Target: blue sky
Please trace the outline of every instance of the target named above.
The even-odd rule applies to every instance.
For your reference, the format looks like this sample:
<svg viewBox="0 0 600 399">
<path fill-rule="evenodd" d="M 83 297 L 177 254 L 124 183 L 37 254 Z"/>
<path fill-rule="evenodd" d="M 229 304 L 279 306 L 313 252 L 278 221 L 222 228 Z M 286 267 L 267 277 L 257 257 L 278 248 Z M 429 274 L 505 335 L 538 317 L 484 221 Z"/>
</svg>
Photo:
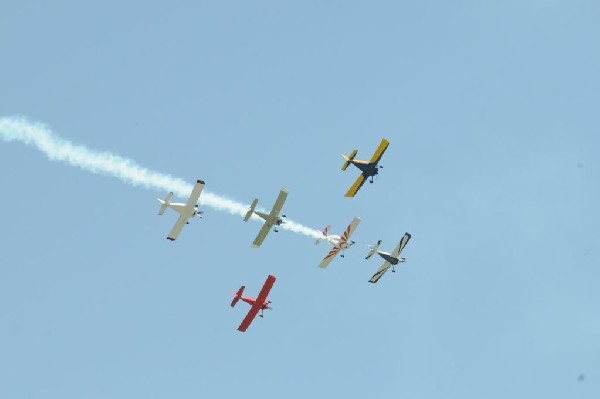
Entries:
<svg viewBox="0 0 600 399">
<path fill-rule="evenodd" d="M 1 223 L 0 284 L 0 396 L 10 398 L 133 398 L 252 397 L 503 398 L 509 397 L 596 398 L 600 393 L 600 302 L 597 237 L 599 190 L 598 144 L 600 100 L 599 5 L 592 1 L 535 0 L 494 2 L 226 2 L 103 2 L 92 5 L 74 1 L 6 3 L 0 11 L 0 117 L 23 116 L 48 125 L 57 135 L 93 150 L 114 152 L 145 167 L 189 181 L 206 180 L 206 190 L 248 205 L 255 196 L 268 208 L 284 185 L 290 192 L 284 211 L 291 219 L 319 230 L 329 224 L 339 233 L 356 214 L 363 219 L 355 235 L 356 245 L 326 270 L 316 268 L 328 249 L 288 230 L 269 235 L 260 250 L 249 248 L 260 226 L 206 207 L 204 219 L 190 223 L 174 244 L 164 239 L 176 218 L 172 211 L 159 218 L 157 198 L 167 195 L 48 160 L 41 152 L 17 142 L 0 142 Z M 268 273 L 278 276 L 271 295 L 274 309 L 242 335 L 236 329 L 247 308 L 229 308 L 230 292 L 246 284 L 249 295 L 256 294 Z M 358 157 L 368 158 L 383 136 L 390 141 L 376 185 L 366 185 L 353 200 L 342 197 L 357 175 L 355 168 L 341 173 L 342 154 L 358 149 Z M 381 261 L 364 259 L 368 245 L 380 239 L 389 251 L 407 230 L 413 236 L 404 253 L 408 261 L 374 285 L 366 283 Z"/>
</svg>

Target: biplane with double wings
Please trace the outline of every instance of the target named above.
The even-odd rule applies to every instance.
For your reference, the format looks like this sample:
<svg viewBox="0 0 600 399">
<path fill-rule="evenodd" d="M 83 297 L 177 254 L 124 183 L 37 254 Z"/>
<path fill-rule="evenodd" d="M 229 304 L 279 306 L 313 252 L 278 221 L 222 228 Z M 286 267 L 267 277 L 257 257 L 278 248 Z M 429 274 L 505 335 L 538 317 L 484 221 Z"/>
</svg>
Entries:
<svg viewBox="0 0 600 399">
<path fill-rule="evenodd" d="M 373 155 L 370 161 L 358 160 L 354 159 L 357 153 L 357 149 L 351 152 L 350 156 L 342 155 L 345 160 L 341 170 L 344 172 L 351 163 L 361 171 L 361 174 L 345 194 L 345 197 L 354 197 L 355 195 L 368 178 L 371 184 L 378 173 L 379 169 L 384 167 L 378 165 L 379 162 L 383 154 L 386 150 L 389 144 L 388 140 L 384 138 Z"/>
</svg>

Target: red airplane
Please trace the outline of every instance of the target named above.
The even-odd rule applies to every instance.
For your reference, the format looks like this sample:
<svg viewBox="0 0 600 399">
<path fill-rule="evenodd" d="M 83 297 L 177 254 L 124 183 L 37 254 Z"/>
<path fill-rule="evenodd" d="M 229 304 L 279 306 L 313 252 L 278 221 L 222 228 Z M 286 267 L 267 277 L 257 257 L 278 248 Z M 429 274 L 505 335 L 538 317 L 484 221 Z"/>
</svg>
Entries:
<svg viewBox="0 0 600 399">
<path fill-rule="evenodd" d="M 245 332 L 252 322 L 260 310 L 261 314 L 258 316 L 263 317 L 263 313 L 264 309 L 272 309 L 268 306 L 272 301 L 265 301 L 276 279 L 274 275 L 269 275 L 266 280 L 257 298 L 242 297 L 245 286 L 241 286 L 237 293 L 233 294 L 234 298 L 231 303 L 231 307 L 234 307 L 240 299 L 245 302 L 251 305 L 251 308 L 246 316 L 238 328 L 238 331 Z"/>
</svg>

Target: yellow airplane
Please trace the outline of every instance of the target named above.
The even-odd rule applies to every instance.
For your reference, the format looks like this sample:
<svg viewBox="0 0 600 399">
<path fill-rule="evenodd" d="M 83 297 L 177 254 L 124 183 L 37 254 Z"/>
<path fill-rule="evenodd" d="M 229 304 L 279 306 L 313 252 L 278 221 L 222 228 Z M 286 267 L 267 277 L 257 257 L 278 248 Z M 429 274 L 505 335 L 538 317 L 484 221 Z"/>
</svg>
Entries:
<svg viewBox="0 0 600 399">
<path fill-rule="evenodd" d="M 362 186 L 366 179 L 370 178 L 370 183 L 373 183 L 373 177 L 378 174 L 378 170 L 383 167 L 377 165 L 389 144 L 389 142 L 384 138 L 377 149 L 369 162 L 362 160 L 354 160 L 358 150 L 354 150 L 349 156 L 341 155 L 346 161 L 342 167 L 342 171 L 345 171 L 349 164 L 352 164 L 361 170 L 361 174 L 350 188 L 345 195 L 347 197 L 354 197 L 357 192 Z"/>
</svg>

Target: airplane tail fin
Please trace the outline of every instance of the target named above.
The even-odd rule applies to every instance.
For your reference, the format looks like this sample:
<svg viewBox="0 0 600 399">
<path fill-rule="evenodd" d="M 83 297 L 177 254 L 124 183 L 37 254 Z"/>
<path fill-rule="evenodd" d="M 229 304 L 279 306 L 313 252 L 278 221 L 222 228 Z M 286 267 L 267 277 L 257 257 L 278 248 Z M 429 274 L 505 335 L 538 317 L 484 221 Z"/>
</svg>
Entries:
<svg viewBox="0 0 600 399">
<path fill-rule="evenodd" d="M 347 157 L 346 156 L 342 154 L 342 157 L 346 160 L 342 167 L 341 171 L 345 171 L 346 169 L 353 160 L 357 153 L 357 150 L 355 150 L 349 155 L 351 156 Z"/>
<path fill-rule="evenodd" d="M 159 211 L 159 215 L 163 215 L 166 209 L 170 203 L 170 201 L 173 195 L 173 192 L 169 192 L 167 196 L 164 201 L 160 199 L 158 199 L 161 204 Z"/>
<path fill-rule="evenodd" d="M 316 238 L 315 245 L 319 245 L 321 240 L 322 239 L 327 237 L 331 227 L 329 224 L 322 232 L 322 237 L 321 237 L 317 239 Z"/>
<path fill-rule="evenodd" d="M 233 294 L 234 296 L 234 298 L 231 303 L 231 307 L 234 307 L 237 303 L 241 297 L 243 292 L 245 288 L 245 286 L 241 286 L 237 293 Z"/>
<path fill-rule="evenodd" d="M 248 211 L 245 216 L 244 219 L 245 222 L 248 221 L 254 212 L 257 204 L 258 203 L 258 199 L 254 199 L 249 210 Z"/>
<path fill-rule="evenodd" d="M 365 259 L 369 259 L 375 252 L 376 254 L 376 252 L 382 241 L 380 239 L 374 247 L 368 246 L 370 249 L 369 253 L 368 254 Z"/>
</svg>

